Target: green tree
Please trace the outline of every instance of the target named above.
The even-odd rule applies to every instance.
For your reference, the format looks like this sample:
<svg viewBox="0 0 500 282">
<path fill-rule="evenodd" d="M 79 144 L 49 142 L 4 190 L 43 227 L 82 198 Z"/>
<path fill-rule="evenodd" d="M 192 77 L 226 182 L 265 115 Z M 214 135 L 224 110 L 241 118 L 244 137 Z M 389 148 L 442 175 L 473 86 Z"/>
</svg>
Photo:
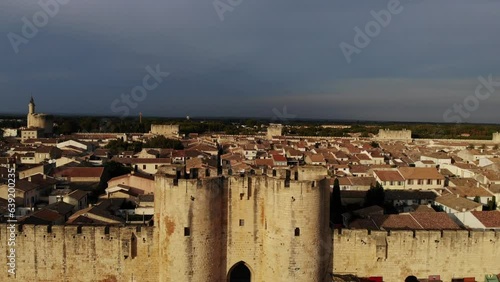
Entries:
<svg viewBox="0 0 500 282">
<path fill-rule="evenodd" d="M 114 140 L 111 140 L 105 147 L 105 148 L 110 149 L 111 154 L 115 155 L 121 152 L 126 151 L 131 151 L 138 152 L 142 150 L 143 143 L 139 142 L 133 142 L 131 143 L 123 141 L 123 139 L 118 139 Z"/>
<path fill-rule="evenodd" d="M 385 202 L 385 194 L 383 186 L 379 183 L 377 182 L 375 186 L 370 187 L 370 188 L 367 192 L 365 198 L 365 206 L 370 206 L 375 205 L 384 206 Z"/>
<path fill-rule="evenodd" d="M 497 208 L 496 198 L 497 197 L 493 196 L 492 200 L 488 201 L 487 209 L 491 211 L 498 209 Z"/>
<path fill-rule="evenodd" d="M 127 167 L 126 168 L 123 164 L 113 161 L 111 161 L 104 164 L 104 167 L 107 172 L 107 177 L 108 175 L 109 179 L 123 175 L 128 174 L 131 172 L 131 168 Z"/>
<path fill-rule="evenodd" d="M 371 144 L 372 147 L 375 148 L 379 148 L 379 143 L 378 143 L 374 141 L 372 141 Z"/>
<path fill-rule="evenodd" d="M 337 177 L 334 181 L 334 186 L 331 194 L 330 205 L 330 219 L 333 224 L 342 224 L 343 220 L 342 219 L 342 213 L 343 211 L 341 197 L 341 193 L 340 186 L 338 178 Z"/>
<path fill-rule="evenodd" d="M 178 140 L 173 139 L 169 139 L 165 137 L 160 135 L 161 136 L 156 136 L 147 140 L 143 147 L 148 148 L 169 148 L 173 149 L 180 150 L 184 148 L 183 143 Z"/>
<path fill-rule="evenodd" d="M 71 119 L 69 120 L 65 120 L 61 125 L 56 128 L 56 132 L 60 134 L 68 135 L 77 132 L 79 129 L 79 127 L 76 121 Z"/>
</svg>

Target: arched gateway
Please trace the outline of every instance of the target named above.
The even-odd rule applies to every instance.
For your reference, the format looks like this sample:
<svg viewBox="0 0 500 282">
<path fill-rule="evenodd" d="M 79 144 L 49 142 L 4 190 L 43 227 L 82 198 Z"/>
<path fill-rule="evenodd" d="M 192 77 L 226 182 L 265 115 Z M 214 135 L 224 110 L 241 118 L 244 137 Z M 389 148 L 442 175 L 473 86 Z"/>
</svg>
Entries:
<svg viewBox="0 0 500 282">
<path fill-rule="evenodd" d="M 228 278 L 228 282 L 250 282 L 252 281 L 251 276 L 251 272 L 250 270 L 244 262 L 239 262 L 233 266 L 229 271 Z"/>
</svg>

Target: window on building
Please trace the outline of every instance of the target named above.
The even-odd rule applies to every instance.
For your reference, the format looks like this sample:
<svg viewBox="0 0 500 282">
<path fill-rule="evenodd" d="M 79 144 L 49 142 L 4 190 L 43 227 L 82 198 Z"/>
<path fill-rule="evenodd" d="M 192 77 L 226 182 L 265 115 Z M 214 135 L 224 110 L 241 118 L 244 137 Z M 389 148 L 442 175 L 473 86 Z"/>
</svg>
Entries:
<svg viewBox="0 0 500 282">
<path fill-rule="evenodd" d="M 423 184 L 423 180 L 419 179 L 417 182 L 418 185 L 422 185 Z"/>
<path fill-rule="evenodd" d="M 437 180 L 437 185 L 441 185 L 441 180 Z"/>
<path fill-rule="evenodd" d="M 390 181 L 390 184 L 391 186 L 394 185 L 393 181 Z"/>
<path fill-rule="evenodd" d="M 239 222 L 239 226 L 244 226 L 244 219 L 240 219 Z"/>
<path fill-rule="evenodd" d="M 432 184 L 432 180 L 430 179 L 428 179 L 427 182 L 428 185 L 431 185 Z"/>
<path fill-rule="evenodd" d="M 411 185 L 413 185 L 413 180 L 408 180 L 408 184 Z"/>
<path fill-rule="evenodd" d="M 300 236 L 300 228 L 295 228 L 294 235 L 297 236 L 295 237 Z"/>
<path fill-rule="evenodd" d="M 189 227 L 185 227 L 184 230 L 184 236 L 190 236 L 190 228 Z"/>
</svg>

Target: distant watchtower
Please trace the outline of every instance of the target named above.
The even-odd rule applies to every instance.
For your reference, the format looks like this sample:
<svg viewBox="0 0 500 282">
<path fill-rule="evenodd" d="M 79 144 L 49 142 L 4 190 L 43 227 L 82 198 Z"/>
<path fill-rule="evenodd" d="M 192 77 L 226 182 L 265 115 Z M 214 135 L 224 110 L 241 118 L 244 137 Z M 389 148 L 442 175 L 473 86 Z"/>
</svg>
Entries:
<svg viewBox="0 0 500 282">
<path fill-rule="evenodd" d="M 273 137 L 274 136 L 282 136 L 282 127 L 284 127 L 280 124 L 269 124 L 269 126 L 267 129 L 267 139 L 271 140 Z"/>
<path fill-rule="evenodd" d="M 493 136 L 492 139 L 493 143 L 498 144 L 500 143 L 500 132 L 496 132 L 492 134 L 494 135 Z"/>
</svg>

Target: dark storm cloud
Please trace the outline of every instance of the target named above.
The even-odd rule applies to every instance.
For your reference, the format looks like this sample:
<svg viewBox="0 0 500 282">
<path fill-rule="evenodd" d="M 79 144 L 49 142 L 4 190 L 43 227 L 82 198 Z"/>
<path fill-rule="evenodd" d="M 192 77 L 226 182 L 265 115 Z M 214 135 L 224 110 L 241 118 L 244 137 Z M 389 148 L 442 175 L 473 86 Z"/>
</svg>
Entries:
<svg viewBox="0 0 500 282">
<path fill-rule="evenodd" d="M 23 16 L 30 18 L 41 9 L 36 1 L 0 1 L 0 33 L 4 35 L 0 41 L 0 112 L 24 112 L 31 92 L 36 97 L 38 109 L 55 113 L 117 114 L 110 109 L 111 102 L 141 83 L 146 73 L 145 67 L 158 65 L 171 75 L 147 96 L 132 112 L 150 115 L 181 116 L 272 116 L 274 108 L 281 109 L 286 105 L 289 112 L 300 117 L 362 119 L 421 120 L 442 121 L 443 112 L 455 103 L 460 103 L 469 95 L 473 95 L 478 76 L 492 75 L 500 81 L 500 58 L 497 54 L 500 44 L 498 36 L 500 1 L 473 1 L 457 0 L 431 1 L 401 0 L 402 12 L 392 16 L 390 23 L 348 64 L 339 47 L 340 42 L 353 43 L 356 25 L 362 29 L 373 18 L 369 11 L 386 9 L 389 1 L 318 1 L 314 2 L 282 0 L 262 2 L 244 0 L 220 21 L 211 1 L 178 0 L 160 1 L 69 1 L 27 44 L 20 45 L 16 55 L 6 35 L 10 32 L 21 34 Z M 498 95 L 492 95 L 487 102 L 481 101 L 480 110 L 472 113 L 468 121 L 494 121 Z"/>
</svg>

